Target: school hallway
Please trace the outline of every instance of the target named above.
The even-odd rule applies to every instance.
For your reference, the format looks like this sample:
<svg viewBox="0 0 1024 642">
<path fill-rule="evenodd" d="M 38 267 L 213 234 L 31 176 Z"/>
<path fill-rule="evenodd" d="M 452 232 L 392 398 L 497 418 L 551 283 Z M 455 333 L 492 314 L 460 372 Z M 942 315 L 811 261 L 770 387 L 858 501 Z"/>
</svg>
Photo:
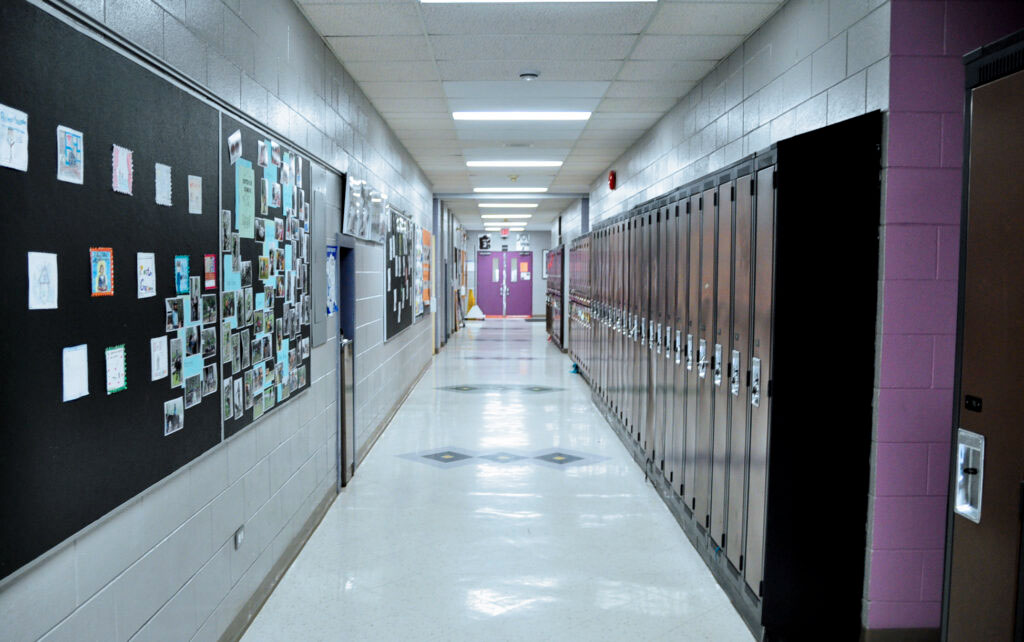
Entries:
<svg viewBox="0 0 1024 642">
<path fill-rule="evenodd" d="M 250 626 L 243 640 L 627 640 L 749 640 L 753 637 L 676 522 L 593 403 L 585 380 L 570 371 L 573 362 L 547 341 L 544 324 L 513 320 L 486 320 L 456 334 L 419 381 Z"/>
</svg>

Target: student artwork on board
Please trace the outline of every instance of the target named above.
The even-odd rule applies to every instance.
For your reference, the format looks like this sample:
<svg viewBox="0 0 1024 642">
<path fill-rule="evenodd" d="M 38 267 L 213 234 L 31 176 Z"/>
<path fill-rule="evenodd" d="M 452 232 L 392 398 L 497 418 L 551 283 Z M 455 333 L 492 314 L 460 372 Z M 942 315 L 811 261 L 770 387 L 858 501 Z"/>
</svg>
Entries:
<svg viewBox="0 0 1024 642">
<path fill-rule="evenodd" d="M 189 255 L 176 255 L 174 259 L 174 268 L 176 293 L 180 295 L 189 293 L 189 288 L 190 284 L 189 277 Z"/>
<path fill-rule="evenodd" d="M 123 343 L 116 346 L 106 348 L 105 352 L 106 390 L 107 396 L 127 389 L 126 357 L 126 349 Z"/>
<path fill-rule="evenodd" d="M 154 253 L 137 252 L 137 299 L 148 298 L 156 296 L 156 290 L 155 257 Z"/>
<path fill-rule="evenodd" d="M 184 425 L 184 401 L 182 396 L 164 403 L 164 436 L 170 435 L 182 429 Z"/>
<path fill-rule="evenodd" d="M 114 296 L 114 265 L 112 248 L 106 247 L 92 247 L 90 251 L 91 275 L 91 297 Z"/>
<path fill-rule="evenodd" d="M 83 133 L 60 124 L 57 128 L 57 180 L 82 185 L 84 180 L 84 144 Z"/>
<path fill-rule="evenodd" d="M 28 115 L 24 112 L 0 103 L 0 157 L 0 166 L 6 167 L 25 172 L 28 166 Z"/>
<path fill-rule="evenodd" d="M 241 157 L 242 151 L 242 139 L 240 130 L 237 130 L 228 136 L 228 144 L 230 159 L 230 163 L 233 164 Z"/>
<path fill-rule="evenodd" d="M 188 175 L 188 214 L 198 215 L 202 214 L 202 177 L 198 176 Z"/>
<path fill-rule="evenodd" d="M 112 187 L 113 191 L 128 195 L 133 195 L 133 152 L 129 149 L 116 145 L 112 145 Z"/>
<path fill-rule="evenodd" d="M 28 278 L 29 282 L 28 295 L 28 306 L 29 310 L 48 309 L 58 309 L 58 286 L 57 255 L 52 253 L 28 252 Z"/>
<path fill-rule="evenodd" d="M 169 207 L 172 206 L 172 171 L 170 166 L 156 162 L 154 171 L 155 177 L 155 200 L 156 204 Z"/>
</svg>

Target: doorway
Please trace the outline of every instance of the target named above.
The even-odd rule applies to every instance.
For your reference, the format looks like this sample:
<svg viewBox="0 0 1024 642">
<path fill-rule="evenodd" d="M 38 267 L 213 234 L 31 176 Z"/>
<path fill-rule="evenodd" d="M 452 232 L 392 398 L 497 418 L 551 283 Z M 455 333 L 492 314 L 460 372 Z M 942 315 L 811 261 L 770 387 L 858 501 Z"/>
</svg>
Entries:
<svg viewBox="0 0 1024 642">
<path fill-rule="evenodd" d="M 529 317 L 532 313 L 532 291 L 534 280 L 533 265 L 533 253 L 529 251 L 477 251 L 477 304 L 486 316 L 516 316 Z"/>
</svg>

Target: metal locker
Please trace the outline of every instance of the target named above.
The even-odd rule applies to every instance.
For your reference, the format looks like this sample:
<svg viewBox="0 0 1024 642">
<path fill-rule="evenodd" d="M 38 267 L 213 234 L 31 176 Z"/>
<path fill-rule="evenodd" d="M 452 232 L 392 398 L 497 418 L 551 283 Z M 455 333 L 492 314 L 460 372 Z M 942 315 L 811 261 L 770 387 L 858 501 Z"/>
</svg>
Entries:
<svg viewBox="0 0 1024 642">
<path fill-rule="evenodd" d="M 707 528 L 709 524 L 709 507 L 712 439 L 712 415 L 713 411 L 712 378 L 713 323 L 714 307 L 716 232 L 715 219 L 714 189 L 709 186 L 701 194 L 700 231 L 701 237 L 699 291 L 699 307 L 696 369 L 697 373 L 697 430 L 695 450 L 695 484 L 693 502 L 694 517 L 702 527 Z"/>
<path fill-rule="evenodd" d="M 638 276 L 638 288 L 640 324 L 640 334 L 637 353 L 638 369 L 636 403 L 637 434 L 636 438 L 642 445 L 647 437 L 647 417 L 648 405 L 647 401 L 649 365 L 648 351 L 649 325 L 649 304 L 650 300 L 649 283 L 649 235 L 650 227 L 647 214 L 641 214 L 640 219 L 638 260 L 636 264 Z"/>
<path fill-rule="evenodd" d="M 748 174 L 737 179 L 735 186 L 735 204 L 733 312 L 732 348 L 730 352 L 729 385 L 730 423 L 730 448 L 725 552 L 735 569 L 742 570 L 743 546 L 745 530 L 748 422 L 750 405 L 748 399 L 748 379 L 750 355 L 750 304 L 752 231 L 752 176 Z"/>
<path fill-rule="evenodd" d="M 694 493 L 696 485 L 697 427 L 698 406 L 697 399 L 698 382 L 697 352 L 699 325 L 700 285 L 700 241 L 701 235 L 700 220 L 700 197 L 699 193 L 690 197 L 687 209 L 688 251 L 687 313 L 684 361 L 686 370 L 684 391 L 685 403 L 684 477 L 683 498 L 692 511 L 694 507 Z"/>
<path fill-rule="evenodd" d="M 732 271 L 733 190 L 734 186 L 730 179 L 720 183 L 716 193 L 717 215 L 717 243 L 715 305 L 711 375 L 713 403 L 712 469 L 710 534 L 712 541 L 723 547 L 725 543 L 725 530 L 726 494 L 728 470 L 728 441 L 729 437 L 728 408 L 729 391 L 728 370 L 731 345 Z"/>
<path fill-rule="evenodd" d="M 641 285 L 640 272 L 642 246 L 642 216 L 634 216 L 631 234 L 631 259 L 630 263 L 631 279 L 630 295 L 633 313 L 632 328 L 632 340 L 630 346 L 629 364 L 631 373 L 627 384 L 630 391 L 629 410 L 631 433 L 634 439 L 638 439 L 640 427 L 639 406 L 641 383 L 641 352 L 642 340 L 645 335 L 644 322 L 641 315 L 640 290 Z"/>
<path fill-rule="evenodd" d="M 650 314 L 648 344 L 648 392 L 646 397 L 648 402 L 647 423 L 648 428 L 643 443 L 648 461 L 655 462 L 660 450 L 658 443 L 662 420 L 661 403 L 661 394 L 659 388 L 662 366 L 660 359 L 660 345 L 659 341 L 662 324 L 662 310 L 663 304 L 661 282 L 661 240 L 659 232 L 661 227 L 662 212 L 659 208 L 648 214 L 648 270 L 650 286 Z"/>
<path fill-rule="evenodd" d="M 755 206 L 755 222 L 753 286 L 753 311 L 750 394 L 751 421 L 749 451 L 749 472 L 747 512 L 747 531 L 744 576 L 748 585 L 755 594 L 760 594 L 760 584 L 763 577 L 768 445 L 769 439 L 772 310 L 773 300 L 775 201 L 773 181 L 774 165 L 757 171 Z"/>
<path fill-rule="evenodd" d="M 685 353 L 686 321 L 688 261 L 688 231 L 687 198 L 682 197 L 675 204 L 673 218 L 671 222 L 673 255 L 673 295 L 675 299 L 675 317 L 673 335 L 673 378 L 671 387 L 672 405 L 672 425 L 670 436 L 668 473 L 673 491 L 680 494 L 683 483 L 683 464 L 686 418 L 685 388 L 687 371 Z"/>
<path fill-rule="evenodd" d="M 675 373 L 674 332 L 677 327 L 676 306 L 676 290 L 675 281 L 677 277 L 676 258 L 677 254 L 675 224 L 678 207 L 678 202 L 673 202 L 666 206 L 663 220 L 662 235 L 665 247 L 663 277 L 663 289 L 666 302 L 665 306 L 662 359 L 663 367 L 662 390 L 664 410 L 661 453 L 659 461 L 663 475 L 672 483 L 675 478 L 670 461 L 673 455 L 673 436 L 675 428 L 674 413 L 674 383 Z"/>
</svg>

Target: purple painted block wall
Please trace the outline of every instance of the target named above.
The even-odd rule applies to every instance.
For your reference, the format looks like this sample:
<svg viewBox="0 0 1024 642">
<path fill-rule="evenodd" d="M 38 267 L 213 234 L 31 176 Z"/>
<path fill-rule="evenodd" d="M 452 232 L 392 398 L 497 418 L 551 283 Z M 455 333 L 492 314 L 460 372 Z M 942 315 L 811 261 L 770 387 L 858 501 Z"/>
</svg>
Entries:
<svg viewBox="0 0 1024 642">
<path fill-rule="evenodd" d="M 962 153 L 964 81 L 962 54 L 1024 27 L 1024 2 L 893 0 L 891 6 L 890 104 L 884 234 L 883 310 L 878 399 L 869 577 L 866 591 L 868 628 L 938 628 L 940 619 L 955 336 Z"/>
</svg>

